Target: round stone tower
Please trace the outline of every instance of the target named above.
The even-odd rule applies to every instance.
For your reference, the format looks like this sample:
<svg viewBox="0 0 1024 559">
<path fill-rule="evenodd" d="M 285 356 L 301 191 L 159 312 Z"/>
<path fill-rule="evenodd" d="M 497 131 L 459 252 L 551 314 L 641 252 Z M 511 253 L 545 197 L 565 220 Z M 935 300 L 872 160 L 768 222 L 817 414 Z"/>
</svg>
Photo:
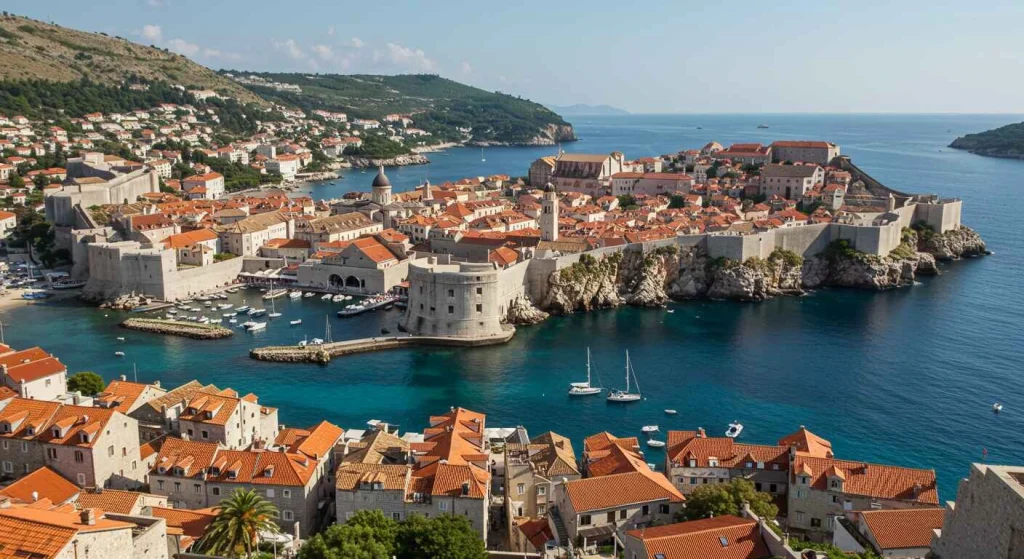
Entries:
<svg viewBox="0 0 1024 559">
<path fill-rule="evenodd" d="M 542 204 L 542 212 L 540 216 L 541 239 L 545 241 L 558 241 L 558 222 L 559 208 L 557 194 L 555 187 L 549 182 L 544 189 Z"/>
<path fill-rule="evenodd" d="M 385 176 L 383 165 L 380 165 L 378 173 L 374 179 L 372 185 L 372 198 L 373 202 L 381 206 L 386 206 L 390 204 L 392 200 L 392 189 L 389 179 Z"/>
</svg>

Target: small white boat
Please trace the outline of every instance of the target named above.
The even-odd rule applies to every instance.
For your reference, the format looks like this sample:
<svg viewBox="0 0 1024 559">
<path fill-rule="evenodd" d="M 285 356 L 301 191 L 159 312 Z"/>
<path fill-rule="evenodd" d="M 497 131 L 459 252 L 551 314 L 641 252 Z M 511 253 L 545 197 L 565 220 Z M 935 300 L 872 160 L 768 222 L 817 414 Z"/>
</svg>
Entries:
<svg viewBox="0 0 1024 559">
<path fill-rule="evenodd" d="M 348 300 L 353 300 L 353 296 L 348 295 L 344 295 L 343 298 L 343 300 L 350 301 Z"/>
<path fill-rule="evenodd" d="M 608 402 L 624 403 L 638 401 L 642 398 L 635 376 L 635 372 L 632 369 L 629 358 L 628 349 L 626 355 L 625 375 L 626 381 L 626 386 L 625 390 L 613 390 L 607 397 Z M 634 386 L 639 391 L 635 392 L 630 392 L 630 380 L 632 376 Z"/>
<path fill-rule="evenodd" d="M 735 438 L 739 436 L 742 431 L 744 427 L 742 424 L 737 421 L 729 424 L 729 427 L 726 432 L 725 435 L 730 438 Z"/>
<path fill-rule="evenodd" d="M 283 315 L 280 313 L 274 312 L 267 315 L 271 319 L 279 317 Z"/>
<path fill-rule="evenodd" d="M 659 430 L 659 426 L 655 425 L 646 425 L 641 428 L 642 433 L 651 433 L 656 432 Z"/>
<path fill-rule="evenodd" d="M 308 342 L 311 345 L 322 345 L 324 342 L 324 340 L 319 338 L 314 338 Z"/>
<path fill-rule="evenodd" d="M 253 324 L 248 327 L 247 326 L 247 330 L 251 332 L 254 331 L 258 331 L 266 328 L 268 324 L 259 322 L 254 322 Z"/>
<path fill-rule="evenodd" d="M 303 322 L 302 321 L 301 319 L 298 319 L 290 321 L 290 325 L 295 326 L 295 325 L 299 325 Z"/>
<path fill-rule="evenodd" d="M 249 311 L 251 307 L 247 305 L 243 305 L 243 306 L 237 308 L 236 310 L 236 314 L 241 314 Z"/>
<path fill-rule="evenodd" d="M 236 313 L 234 312 L 230 312 L 226 313 L 223 313 L 222 316 L 226 318 L 229 318 L 235 316 Z"/>
<path fill-rule="evenodd" d="M 117 337 L 116 339 L 121 342 L 125 341 L 125 337 Z"/>
<path fill-rule="evenodd" d="M 568 392 L 569 396 L 581 396 L 598 394 L 602 392 L 604 388 L 591 386 L 591 365 L 589 347 L 587 350 L 587 382 L 580 382 L 570 383 L 570 388 Z"/>
<path fill-rule="evenodd" d="M 316 294 L 313 292 L 307 292 L 303 294 L 304 299 L 305 298 L 310 298 L 314 296 Z"/>
<path fill-rule="evenodd" d="M 251 309 L 248 314 L 251 316 L 256 317 L 262 316 L 266 314 L 266 309 Z"/>
<path fill-rule="evenodd" d="M 217 318 L 209 321 L 210 324 L 219 324 L 223 322 L 223 318 Z"/>
<path fill-rule="evenodd" d="M 115 356 L 120 357 L 124 357 L 125 355 L 126 354 L 122 351 L 116 351 L 114 354 Z"/>
<path fill-rule="evenodd" d="M 666 415 L 675 415 L 678 413 L 677 410 L 671 409 L 666 409 L 664 411 Z"/>
<path fill-rule="evenodd" d="M 300 299 L 302 296 L 302 292 L 297 290 L 295 290 L 288 293 L 288 297 L 291 299 Z"/>
<path fill-rule="evenodd" d="M 220 310 L 225 310 L 229 309 L 234 306 L 233 305 L 232 303 L 225 303 L 218 305 L 218 306 Z"/>
<path fill-rule="evenodd" d="M 333 296 L 332 295 L 328 293 L 329 294 L 324 294 L 321 298 L 321 300 L 331 300 Z"/>
<path fill-rule="evenodd" d="M 209 318 L 204 316 L 204 317 L 199 318 L 197 322 L 201 323 L 202 324 L 207 324 L 211 321 L 210 320 Z"/>
<path fill-rule="evenodd" d="M 332 302 L 336 302 L 335 303 L 344 301 L 346 296 L 342 295 L 336 295 L 332 297 Z"/>
<path fill-rule="evenodd" d="M 676 311 L 673 309 L 667 309 L 666 312 L 669 313 L 673 313 Z"/>
<path fill-rule="evenodd" d="M 233 317 L 229 319 L 228 322 L 232 324 L 236 324 L 238 319 Z"/>
<path fill-rule="evenodd" d="M 665 441 L 658 440 L 652 439 L 646 441 L 647 445 L 653 448 L 662 448 L 666 446 Z"/>
<path fill-rule="evenodd" d="M 1003 405 L 998 403 L 994 403 L 992 407 L 993 411 L 997 413 L 1001 411 L 1003 409 Z"/>
<path fill-rule="evenodd" d="M 175 315 L 179 312 L 175 309 L 169 309 L 166 314 Z"/>
</svg>

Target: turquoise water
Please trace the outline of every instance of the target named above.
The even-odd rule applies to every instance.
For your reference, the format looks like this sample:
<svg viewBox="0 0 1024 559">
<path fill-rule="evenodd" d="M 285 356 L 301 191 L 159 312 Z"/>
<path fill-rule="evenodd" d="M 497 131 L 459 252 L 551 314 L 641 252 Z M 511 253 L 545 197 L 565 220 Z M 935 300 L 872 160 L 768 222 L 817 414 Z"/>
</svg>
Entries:
<svg viewBox="0 0 1024 559">
<path fill-rule="evenodd" d="M 1021 260 L 1024 255 L 1017 226 L 1024 209 L 1024 162 L 982 158 L 944 148 L 954 136 L 1020 120 L 1020 116 L 599 116 L 575 123 L 583 141 L 565 146 L 567 151 L 608 152 L 618 148 L 631 158 L 699 147 L 713 138 L 723 143 L 793 138 L 830 138 L 877 178 L 901 190 L 963 197 L 965 222 L 980 231 L 997 255 L 943 266 L 943 274 L 912 288 L 882 293 L 830 290 L 760 303 L 694 302 L 673 305 L 675 313 L 630 308 L 557 318 L 520 331 L 506 346 L 476 349 L 403 350 L 341 358 L 327 366 L 266 364 L 248 359 L 248 348 L 322 335 L 328 313 L 335 340 L 370 335 L 397 323 L 397 311 L 374 313 L 344 320 L 332 315 L 341 306 L 314 299 L 277 301 L 283 315 L 264 332 L 210 342 L 125 332 L 115 325 L 123 316 L 70 303 L 39 305 L 2 312 L 8 343 L 21 347 L 38 344 L 59 356 L 73 370 L 95 370 L 110 379 L 138 367 L 138 379 L 175 385 L 193 378 L 258 394 L 264 403 L 280 407 L 284 423 L 306 426 L 324 417 L 345 427 L 361 428 L 370 417 L 391 421 L 410 429 L 424 428 L 428 415 L 459 405 L 486 412 L 491 426 L 525 425 L 533 434 L 552 429 L 573 438 L 579 453 L 582 437 L 606 429 L 621 435 L 639 435 L 642 424 L 657 423 L 662 429 L 703 427 L 718 435 L 736 418 L 747 426 L 740 440 L 769 443 L 803 425 L 832 440 L 839 457 L 937 469 L 942 499 L 953 499 L 957 481 L 986 448 L 993 463 L 1024 463 L 1024 381 L 1020 373 L 1024 343 Z M 550 148 L 495 148 L 486 150 L 483 163 L 478 149 L 456 149 L 427 166 L 387 171 L 397 189 L 408 189 L 425 177 L 435 182 L 479 174 L 524 174 L 533 158 L 552 153 Z M 564 393 L 567 382 L 582 379 L 587 346 L 605 386 L 620 386 L 625 348 L 629 349 L 646 401 L 626 406 L 608 405 L 601 397 L 569 399 Z M 373 174 L 355 171 L 337 181 L 310 187 L 316 197 L 333 197 L 349 190 L 367 189 Z M 1006 405 L 1000 416 L 990 410 L 995 400 Z M 650 461 L 660 462 L 663 454 L 648 450 Z M 305 324 L 292 328 L 286 321 L 301 317 Z M 663 415 L 666 407 L 680 410 L 675 418 Z M 761 121 L 773 126 L 769 131 L 754 128 Z M 258 301 L 256 292 L 248 291 L 249 302 Z M 126 358 L 112 356 L 120 348 Z"/>
</svg>

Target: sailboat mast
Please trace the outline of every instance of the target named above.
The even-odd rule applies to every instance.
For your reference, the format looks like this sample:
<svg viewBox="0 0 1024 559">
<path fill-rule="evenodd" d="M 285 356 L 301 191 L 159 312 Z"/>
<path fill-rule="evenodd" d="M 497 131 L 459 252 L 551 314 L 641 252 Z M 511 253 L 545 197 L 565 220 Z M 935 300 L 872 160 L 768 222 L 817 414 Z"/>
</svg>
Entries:
<svg viewBox="0 0 1024 559">
<path fill-rule="evenodd" d="M 590 355 L 589 346 L 587 349 L 587 372 L 588 378 L 587 383 L 588 389 L 591 385 L 591 370 Z"/>
<path fill-rule="evenodd" d="M 630 372 L 629 361 L 628 349 L 626 353 L 625 378 L 626 376 L 626 393 L 628 394 L 630 391 L 630 377 L 629 370 Z"/>
</svg>

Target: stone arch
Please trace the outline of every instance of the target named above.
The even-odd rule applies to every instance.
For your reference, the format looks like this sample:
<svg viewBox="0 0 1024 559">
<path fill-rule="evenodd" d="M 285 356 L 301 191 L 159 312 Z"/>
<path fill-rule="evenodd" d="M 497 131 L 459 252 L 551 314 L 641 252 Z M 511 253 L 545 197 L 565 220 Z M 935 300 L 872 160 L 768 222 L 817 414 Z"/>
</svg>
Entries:
<svg viewBox="0 0 1024 559">
<path fill-rule="evenodd" d="M 362 283 L 360 279 L 352 275 L 345 278 L 344 283 L 345 287 L 354 288 L 362 288 Z"/>
<path fill-rule="evenodd" d="M 339 288 L 343 287 L 345 282 L 339 275 L 335 274 L 331 274 L 329 278 L 329 283 L 330 287 L 335 288 Z"/>
</svg>

